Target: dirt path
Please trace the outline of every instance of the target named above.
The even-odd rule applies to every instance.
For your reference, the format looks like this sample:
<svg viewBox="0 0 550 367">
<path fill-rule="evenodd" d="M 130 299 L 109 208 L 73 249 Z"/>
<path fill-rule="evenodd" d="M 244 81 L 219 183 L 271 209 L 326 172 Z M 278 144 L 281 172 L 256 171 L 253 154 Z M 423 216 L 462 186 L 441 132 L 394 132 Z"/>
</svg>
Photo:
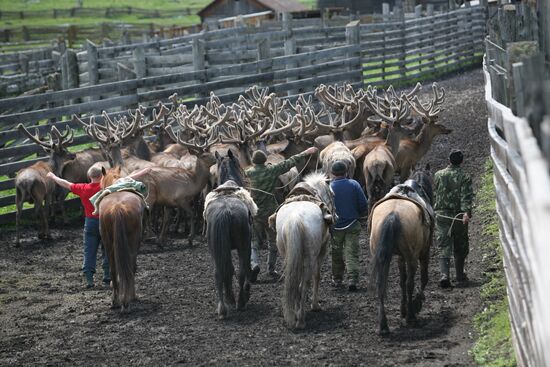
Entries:
<svg viewBox="0 0 550 367">
<path fill-rule="evenodd" d="M 407 365 L 424 366 L 461 366 L 474 364 L 467 352 L 472 344 L 471 317 L 480 309 L 479 288 L 482 273 L 477 242 L 479 227 L 475 214 L 471 230 L 471 252 L 467 266 L 473 286 L 443 291 L 437 287 L 438 274 L 433 250 L 425 306 L 419 317 L 419 327 L 412 329 L 401 327 L 399 317 L 399 290 L 395 260 L 392 265 L 386 312 L 392 334 L 384 339 L 376 334 L 377 305 L 374 295 L 367 291 L 367 274 L 371 268 L 365 234 L 362 240 L 362 275 L 359 293 L 331 289 L 329 261 L 325 260 L 320 291 L 322 312 L 307 314 L 307 329 L 293 334 L 283 327 L 280 306 L 281 283 L 272 283 L 260 275 L 259 283 L 253 286 L 250 302 L 245 312 L 231 312 L 228 320 L 221 322 L 215 318 L 216 298 L 213 285 L 213 267 L 205 245 L 198 242 L 192 249 L 177 238 L 160 251 L 152 244 L 144 244 L 138 260 L 137 288 L 139 299 L 128 316 L 110 310 L 110 290 L 100 286 L 88 291 L 83 289 L 84 282 L 79 271 L 82 255 L 81 224 L 76 223 L 68 228 L 58 227 L 53 233 L 55 240 L 46 244 L 35 241 L 35 233 L 30 227 L 25 233 L 21 248 L 13 248 L 14 231 L 1 230 L 0 239 L 0 365 L 169 365 L 178 364 L 201 365 L 356 365 L 383 366 Z M 437 138 L 425 160 L 434 170 L 444 167 L 450 147 L 462 148 L 466 153 L 466 170 L 473 176 L 476 187 L 489 151 L 482 74 L 480 69 L 439 82 L 447 91 L 446 109 L 440 118 L 455 131 L 451 135 Z"/>
</svg>

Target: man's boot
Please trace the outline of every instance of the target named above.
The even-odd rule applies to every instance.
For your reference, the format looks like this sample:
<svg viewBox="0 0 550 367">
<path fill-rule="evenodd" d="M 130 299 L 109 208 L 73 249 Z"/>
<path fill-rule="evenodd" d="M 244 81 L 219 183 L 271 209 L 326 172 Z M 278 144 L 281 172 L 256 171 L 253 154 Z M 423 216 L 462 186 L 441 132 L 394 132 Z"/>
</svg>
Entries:
<svg viewBox="0 0 550 367">
<path fill-rule="evenodd" d="M 465 259 L 464 257 L 460 256 L 455 256 L 455 261 L 456 279 L 458 283 L 465 283 L 469 280 L 468 279 L 464 271 Z"/>
<path fill-rule="evenodd" d="M 449 276 L 450 268 L 450 258 L 440 258 L 440 264 L 441 278 L 439 283 L 441 288 L 449 288 L 451 285 Z"/>
<path fill-rule="evenodd" d="M 259 259 L 258 252 L 254 246 L 252 246 L 251 251 L 251 275 L 250 282 L 255 283 L 260 272 Z"/>
<path fill-rule="evenodd" d="M 275 269 L 278 253 L 277 249 L 275 248 L 271 248 L 269 249 L 268 260 L 268 273 L 271 277 L 276 278 L 278 279 L 280 275 L 279 274 Z"/>
<path fill-rule="evenodd" d="M 102 267 L 103 267 L 103 283 L 107 285 L 109 285 L 111 281 L 110 270 L 109 265 L 108 263 L 104 263 Z"/>
<path fill-rule="evenodd" d="M 88 288 L 93 288 L 94 286 L 93 277 L 93 273 L 88 271 L 84 273 L 87 285 L 85 286 Z"/>
</svg>

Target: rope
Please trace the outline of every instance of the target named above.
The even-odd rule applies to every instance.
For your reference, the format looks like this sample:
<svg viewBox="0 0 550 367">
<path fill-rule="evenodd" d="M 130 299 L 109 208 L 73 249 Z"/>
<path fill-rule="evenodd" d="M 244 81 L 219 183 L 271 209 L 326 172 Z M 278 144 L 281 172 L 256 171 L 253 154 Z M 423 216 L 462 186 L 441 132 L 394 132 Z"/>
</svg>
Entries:
<svg viewBox="0 0 550 367">
<path fill-rule="evenodd" d="M 463 212 L 460 212 L 462 213 L 459 213 L 453 217 L 446 216 L 441 214 L 436 214 L 436 216 L 442 218 L 451 219 L 452 221 L 452 223 L 447 233 L 447 236 L 450 236 L 452 231 L 453 226 L 456 221 L 462 221 L 462 218 L 459 219 L 456 217 L 461 216 L 462 216 L 467 213 Z"/>
<path fill-rule="evenodd" d="M 301 177 L 301 175 L 305 170 L 311 159 L 312 155 L 309 155 L 307 160 L 304 166 L 300 172 L 299 171 L 298 175 L 293 178 L 286 184 L 282 186 L 276 187 L 274 188 L 275 190 L 284 188 L 291 184 L 293 181 Z"/>
</svg>

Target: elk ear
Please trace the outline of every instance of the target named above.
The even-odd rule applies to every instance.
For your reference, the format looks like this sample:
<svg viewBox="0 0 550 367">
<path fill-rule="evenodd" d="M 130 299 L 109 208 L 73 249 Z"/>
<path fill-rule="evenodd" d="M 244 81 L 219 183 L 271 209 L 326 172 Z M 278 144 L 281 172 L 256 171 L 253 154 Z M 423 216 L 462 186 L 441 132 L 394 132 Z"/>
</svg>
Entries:
<svg viewBox="0 0 550 367">
<path fill-rule="evenodd" d="M 106 172 L 105 167 L 101 166 L 102 175 L 105 176 L 106 174 Z"/>
<path fill-rule="evenodd" d="M 219 151 L 215 151 L 215 156 L 216 160 L 221 160 L 221 158 L 218 152 Z"/>
<path fill-rule="evenodd" d="M 228 157 L 232 158 L 233 160 L 234 156 L 231 150 L 229 148 L 228 150 L 228 154 L 227 152 Z"/>
</svg>

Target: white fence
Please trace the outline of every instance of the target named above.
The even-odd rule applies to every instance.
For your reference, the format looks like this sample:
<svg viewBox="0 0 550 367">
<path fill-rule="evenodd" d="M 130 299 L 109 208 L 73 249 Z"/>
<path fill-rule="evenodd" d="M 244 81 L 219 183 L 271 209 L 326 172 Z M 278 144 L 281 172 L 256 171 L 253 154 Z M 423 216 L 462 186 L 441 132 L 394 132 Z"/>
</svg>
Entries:
<svg viewBox="0 0 550 367">
<path fill-rule="evenodd" d="M 494 180 L 497 197 L 497 213 L 499 217 L 500 235 L 503 251 L 512 328 L 517 359 L 521 366 L 550 366 L 550 290 L 550 200 L 550 177 L 548 164 L 526 119 L 515 116 L 509 108 L 493 99 L 490 74 L 484 64 L 486 98 L 488 110 L 488 126 L 491 143 L 491 157 L 494 163 Z M 546 115 L 544 124 L 550 127 L 550 116 Z"/>
</svg>

